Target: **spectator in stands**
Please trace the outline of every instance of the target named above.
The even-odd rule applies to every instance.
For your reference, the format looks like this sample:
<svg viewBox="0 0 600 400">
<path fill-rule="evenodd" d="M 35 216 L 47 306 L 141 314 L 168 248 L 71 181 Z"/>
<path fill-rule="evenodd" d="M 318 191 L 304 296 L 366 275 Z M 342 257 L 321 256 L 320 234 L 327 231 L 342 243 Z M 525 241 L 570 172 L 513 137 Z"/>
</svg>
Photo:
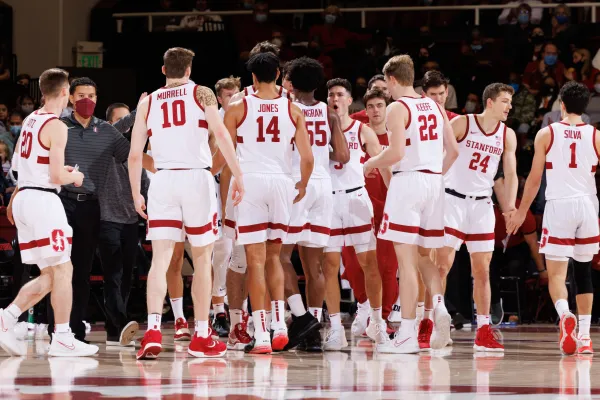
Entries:
<svg viewBox="0 0 600 400">
<path fill-rule="evenodd" d="M 29 74 L 18 74 L 16 78 L 16 84 L 21 86 L 28 90 L 29 90 L 29 88 L 31 77 Z"/>
<path fill-rule="evenodd" d="M 0 131 L 3 131 L 8 130 L 7 126 L 8 116 L 8 107 L 6 103 L 4 102 L 0 102 Z"/>
<path fill-rule="evenodd" d="M 9 147 L 7 143 L 0 139 L 0 161 L 2 168 L 3 175 L 6 176 L 11 167 L 11 154 Z"/>
<path fill-rule="evenodd" d="M 279 50 L 279 55 L 280 61 L 286 62 L 296 58 L 297 56 L 293 49 L 290 45 L 284 32 L 280 29 L 274 29 L 272 32 L 271 43 L 275 45 Z"/>
<path fill-rule="evenodd" d="M 540 60 L 530 62 L 527 66 L 523 76 L 523 84 L 529 89 L 532 94 L 537 95 L 541 89 L 546 78 L 549 77 L 553 78 L 560 88 L 565 82 L 565 65 L 558 58 L 559 55 L 557 46 L 553 43 L 546 43 Z"/>
<path fill-rule="evenodd" d="M 533 44 L 531 38 L 534 27 L 531 22 L 531 16 L 532 8 L 526 3 L 521 3 L 516 10 L 518 23 L 513 25 L 507 25 L 506 30 L 505 41 L 508 45 L 505 46 L 505 54 L 507 58 L 513 61 L 513 69 L 521 72 L 531 60 L 533 52 Z"/>
<path fill-rule="evenodd" d="M 534 121 L 536 108 L 536 99 L 522 84 L 520 75 L 516 72 L 511 72 L 509 78 L 509 84 L 514 88 L 515 92 L 512 98 L 512 108 L 509 113 L 509 118 L 507 122 L 507 125 L 520 134 L 527 134 L 533 121 Z"/>
<path fill-rule="evenodd" d="M 570 24 L 571 13 L 569 8 L 564 4 L 558 4 L 554 10 L 554 11 L 551 23 L 552 27 L 552 40 L 557 46 L 559 53 L 559 57 L 562 62 L 568 64 L 571 62 L 571 53 L 578 35 L 578 30 L 577 25 Z"/>
<path fill-rule="evenodd" d="M 502 13 L 498 16 L 498 24 L 501 25 L 508 24 L 515 25 L 523 21 L 523 17 L 519 20 L 521 6 L 526 5 L 529 7 L 530 13 L 529 20 L 532 24 L 537 25 L 541 22 L 543 15 L 543 9 L 539 7 L 534 7 L 537 5 L 542 5 L 543 3 L 537 0 L 520 0 L 507 3 L 507 8 L 503 9 Z"/>
<path fill-rule="evenodd" d="M 387 88 L 387 84 L 383 75 L 379 74 L 374 76 L 369 80 L 368 85 L 368 90 L 375 88 L 381 89 L 390 100 L 391 98 Z M 350 115 L 351 118 L 359 121 L 363 123 L 368 124 L 369 120 L 365 109 L 364 109 L 356 113 Z"/>
<path fill-rule="evenodd" d="M 324 9 L 323 16 L 324 24 L 312 26 L 309 31 L 309 36 L 311 39 L 317 37 L 322 44 L 324 53 L 328 54 L 334 51 L 345 48 L 349 40 L 355 40 L 360 41 L 365 38 L 361 35 L 351 32 L 345 28 L 340 26 L 341 13 L 339 7 L 334 5 L 330 5 Z"/>
<path fill-rule="evenodd" d="M 349 113 L 356 113 L 360 111 L 365 110 L 365 106 L 363 102 L 363 98 L 367 91 L 368 87 L 367 81 L 364 77 L 360 76 L 356 79 L 354 86 L 353 93 L 352 98 L 353 96 L 353 101 L 349 108 Z"/>
<path fill-rule="evenodd" d="M 20 97 L 20 101 L 19 105 L 20 109 L 26 118 L 29 114 L 31 114 L 35 109 L 35 102 L 31 96 L 27 95 Z"/>
<path fill-rule="evenodd" d="M 264 0 L 258 0 L 254 3 L 253 10 L 253 14 L 249 19 L 249 16 L 244 15 L 232 17 L 232 25 L 235 30 L 235 35 L 237 44 L 240 51 L 240 59 L 245 62 L 249 57 L 249 51 L 258 43 L 264 41 L 271 41 L 273 32 L 279 28 L 269 21 L 269 4 Z"/>
<path fill-rule="evenodd" d="M 549 76 L 545 78 L 544 83 L 538 93 L 536 97 L 537 104 L 537 108 L 545 110 L 547 112 L 551 111 L 558 100 L 559 89 L 553 77 Z"/>
<path fill-rule="evenodd" d="M 200 31 L 217 31 L 224 30 L 223 19 L 218 15 L 189 15 L 182 18 L 180 26 L 183 30 Z M 208 5 L 208 0 L 196 0 L 193 11 L 211 11 Z"/>
<path fill-rule="evenodd" d="M 588 105 L 586 112 L 590 117 L 591 124 L 597 125 L 600 121 L 600 74 L 596 74 L 592 92 L 593 93 Z"/>
<path fill-rule="evenodd" d="M 568 68 L 565 74 L 568 80 L 575 80 L 584 84 L 592 91 L 596 76 L 600 72 L 591 65 L 591 54 L 589 50 L 581 48 L 573 50 L 572 63 L 572 67 Z"/>
<path fill-rule="evenodd" d="M 180 25 L 181 23 L 181 17 L 167 16 L 158 16 L 153 18 L 153 31 L 159 32 L 170 31 L 176 31 L 181 29 Z M 159 4 L 156 10 L 158 12 L 171 12 L 178 11 L 175 6 L 175 0 L 159 0 Z"/>
<path fill-rule="evenodd" d="M 21 131 L 22 125 L 24 118 L 24 116 L 20 110 L 15 109 L 10 113 L 8 122 L 7 127 L 11 136 L 7 136 L 10 140 L 7 141 L 7 143 L 11 149 L 11 153 L 14 149 L 15 142 L 19 136 Z"/>
<path fill-rule="evenodd" d="M 482 111 L 482 107 L 480 103 L 479 97 L 477 94 L 473 93 L 469 93 L 466 100 L 464 107 L 462 109 L 461 114 L 474 114 L 481 113 Z"/>
<path fill-rule="evenodd" d="M 324 69 L 325 79 L 328 80 L 333 78 L 333 61 L 331 57 L 323 53 L 321 44 L 320 39 L 317 37 L 311 40 L 308 45 L 307 52 L 307 56 L 314 59 L 318 61 L 323 65 Z"/>
<path fill-rule="evenodd" d="M 531 57 L 527 62 L 536 61 L 542 58 L 542 53 L 544 45 L 546 41 L 545 35 L 543 29 L 540 27 L 535 27 L 532 31 L 530 41 L 533 47 Z"/>
</svg>

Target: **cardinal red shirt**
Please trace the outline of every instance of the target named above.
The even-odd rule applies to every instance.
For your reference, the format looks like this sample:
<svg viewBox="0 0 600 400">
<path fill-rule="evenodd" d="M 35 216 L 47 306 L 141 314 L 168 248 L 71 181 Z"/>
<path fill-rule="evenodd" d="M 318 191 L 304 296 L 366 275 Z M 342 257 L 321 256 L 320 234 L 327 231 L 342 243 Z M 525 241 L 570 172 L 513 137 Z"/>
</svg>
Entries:
<svg viewBox="0 0 600 400">
<path fill-rule="evenodd" d="M 537 228 L 536 220 L 530 210 L 528 210 L 524 222 L 515 235 L 511 235 L 507 248 L 510 248 L 518 245 L 524 242 L 524 236 L 536 232 Z M 495 204 L 494 209 L 496 219 L 495 228 L 495 247 L 504 248 L 502 241 L 507 237 L 505 221 L 501 211 L 497 205 Z M 517 208 L 520 204 L 520 198 L 516 200 Z"/>
<path fill-rule="evenodd" d="M 365 186 L 374 208 L 374 216 L 376 227 L 378 227 L 383 215 L 383 211 L 388 190 L 378 170 L 375 170 L 376 177 L 370 178 L 365 176 Z M 382 134 L 377 136 L 382 147 L 386 148 L 389 144 L 388 134 Z M 365 161 L 369 159 L 369 155 L 366 153 Z"/>
</svg>

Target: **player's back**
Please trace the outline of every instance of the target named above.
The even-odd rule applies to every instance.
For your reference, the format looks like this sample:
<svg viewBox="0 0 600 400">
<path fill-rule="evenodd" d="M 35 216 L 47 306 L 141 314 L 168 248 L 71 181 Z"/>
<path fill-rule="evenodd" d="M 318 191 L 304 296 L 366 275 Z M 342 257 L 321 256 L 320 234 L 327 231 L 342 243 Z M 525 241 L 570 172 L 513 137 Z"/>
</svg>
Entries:
<svg viewBox="0 0 600 400">
<path fill-rule="evenodd" d="M 333 190 L 347 190 L 365 186 L 365 179 L 363 171 L 363 166 L 365 158 L 365 151 L 361 137 L 361 132 L 363 124 L 357 120 L 353 120 L 351 124 L 343 132 L 349 147 L 350 159 L 346 164 L 331 160 L 330 163 L 330 171 Z"/>
<path fill-rule="evenodd" d="M 443 156 L 443 138 L 444 118 L 437 103 L 432 99 L 425 97 L 408 97 L 404 96 L 397 100 L 407 108 L 409 113 L 408 121 L 405 127 L 406 149 L 403 159 L 392 167 L 394 172 L 420 171 L 441 174 L 442 170 Z"/>
<path fill-rule="evenodd" d="M 243 101 L 245 110 L 243 120 L 239 123 L 237 131 L 237 153 L 241 169 L 245 173 L 280 174 L 292 175 L 292 140 L 295 136 L 296 124 L 292 116 L 292 103 L 286 98 L 280 96 L 274 99 L 263 99 L 254 94 L 245 97 Z"/>
<path fill-rule="evenodd" d="M 202 105 L 197 101 L 195 92 L 198 86 L 191 82 L 179 86 L 168 88 L 164 87 L 152 93 L 149 97 L 147 120 L 148 134 L 152 148 L 152 155 L 156 169 L 195 169 L 210 168 L 212 164 L 212 156 L 208 142 L 209 133 L 207 123 Z"/>
<path fill-rule="evenodd" d="M 329 168 L 329 144 L 331 140 L 331 131 L 328 118 L 328 105 L 322 102 L 318 102 L 310 106 L 297 102 L 295 103 L 303 112 L 304 116 L 314 159 L 314 168 L 310 179 L 330 179 Z M 293 158 L 293 173 L 294 177 L 300 177 L 300 155 L 294 145 Z"/>
<path fill-rule="evenodd" d="M 18 158 L 18 185 L 20 188 L 27 187 L 36 187 L 54 189 L 59 189 L 61 185 L 51 183 L 50 174 L 50 162 L 49 153 L 50 149 L 43 144 L 40 137 L 40 133 L 50 120 L 58 119 L 57 116 L 51 113 L 44 113 L 37 110 L 29 115 L 23 122 L 21 132 L 15 152 Z"/>
<path fill-rule="evenodd" d="M 546 200 L 571 198 L 596 195 L 595 173 L 599 157 L 595 145 L 596 130 L 593 126 L 586 124 L 572 125 L 562 122 L 558 122 L 549 125 L 551 138 L 549 147 L 546 154 L 546 177 L 547 181 Z"/>
<path fill-rule="evenodd" d="M 277 86 L 278 94 L 282 97 L 290 99 L 290 95 L 289 93 L 286 89 L 281 86 Z M 256 93 L 255 87 L 251 85 L 244 88 L 244 96 L 247 96 L 252 95 Z"/>
</svg>

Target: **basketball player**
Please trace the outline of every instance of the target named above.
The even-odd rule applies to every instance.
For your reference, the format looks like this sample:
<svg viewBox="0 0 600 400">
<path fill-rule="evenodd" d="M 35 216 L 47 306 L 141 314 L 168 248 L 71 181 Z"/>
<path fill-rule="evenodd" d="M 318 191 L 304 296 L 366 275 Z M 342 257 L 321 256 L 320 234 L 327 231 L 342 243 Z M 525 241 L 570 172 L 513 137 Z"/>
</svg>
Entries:
<svg viewBox="0 0 600 400">
<path fill-rule="evenodd" d="M 162 305 L 167 290 L 166 275 L 176 242 L 182 242 L 187 238 L 192 246 L 192 255 L 195 273 L 192 289 L 195 319 L 195 334 L 187 352 L 194 357 L 221 357 L 226 351 L 225 344 L 214 340 L 209 333 L 208 318 L 210 304 L 211 272 L 211 257 L 214 243 L 218 234 L 218 222 L 215 187 L 210 172 L 212 162 L 211 151 L 208 144 L 209 129 L 214 133 L 221 152 L 236 178 L 231 186 L 238 202 L 243 195 L 242 176 L 229 135 L 219 116 L 216 98 L 210 89 L 195 84 L 189 80 L 194 53 L 188 49 L 170 48 L 164 55 L 163 72 L 166 76 L 166 86 L 149 95 L 140 105 L 132 134 L 132 146 L 129 159 L 129 170 L 133 196 L 137 212 L 146 219 L 144 199 L 140 192 L 141 156 L 146 142 L 150 137 L 155 165 L 158 171 L 152 180 L 149 191 L 148 239 L 153 241 L 153 257 L 148 279 L 147 297 L 148 311 L 148 328 L 136 358 L 141 359 L 156 358 L 162 349 L 161 321 Z"/>
<path fill-rule="evenodd" d="M 64 166 L 64 155 L 67 138 L 67 127 L 57 117 L 67 105 L 69 96 L 68 72 L 58 69 L 50 69 L 43 72 L 39 80 L 40 89 L 45 99 L 45 105 L 25 118 L 15 153 L 15 164 L 12 169 L 17 174 L 18 184 L 12 196 L 7 212 L 10 223 L 16 224 L 22 261 L 27 264 L 37 264 L 40 270 L 40 276 L 23 286 L 14 301 L 4 310 L 0 309 L 0 346 L 11 356 L 25 356 L 27 352 L 26 342 L 18 341 L 15 335 L 14 328 L 20 315 L 43 299 L 50 292 L 55 319 L 55 329 L 48 354 L 52 356 L 72 357 L 89 356 L 98 353 L 98 347 L 76 340 L 69 326 L 72 301 L 71 279 L 73 266 L 70 261 L 72 230 L 68 223 L 64 209 L 58 195 L 61 185 L 82 186 L 84 175 L 75 168 Z"/>
<path fill-rule="evenodd" d="M 592 354 L 593 350 L 589 332 L 590 326 L 593 296 L 591 269 L 592 258 L 598 251 L 599 228 L 598 223 L 598 205 L 595 175 L 600 153 L 600 137 L 594 127 L 583 122 L 581 117 L 589 103 L 589 92 L 586 86 L 571 80 L 561 88 L 559 97 L 563 120 L 552 124 L 539 131 L 535 140 L 535 153 L 530 174 L 527 179 L 518 211 L 508 213 L 507 233 L 514 234 L 524 221 L 527 212 L 538 192 L 544 170 L 546 168 L 546 205 L 543 220 L 542 237 L 540 243 L 540 253 L 544 253 L 549 277 L 549 291 L 560 319 L 560 331 L 559 346 L 563 354 Z M 577 318 L 569 310 L 567 289 L 565 283 L 568 266 L 568 257 L 573 259 L 580 327 L 579 334 L 576 339 Z"/>
<path fill-rule="evenodd" d="M 376 257 L 376 241 L 373 229 L 373 208 L 367 192 L 364 187 L 365 183 L 362 167 L 365 155 L 375 156 L 381 152 L 381 146 L 377 137 L 371 128 L 349 117 L 348 109 L 353 100 L 351 96 L 352 90 L 351 84 L 345 79 L 336 78 L 327 82 L 328 92 L 328 103 L 336 112 L 340 118 L 343 130 L 350 152 L 350 161 L 346 164 L 331 160 L 330 167 L 333 191 L 333 213 L 330 237 L 325 253 L 324 269 L 326 290 L 326 300 L 331 323 L 331 328 L 327 335 L 324 350 L 338 351 L 348 346 L 344 329 L 341 323 L 339 274 L 342 246 L 353 246 L 357 255 L 358 261 L 365 274 L 366 290 L 370 305 L 370 325 L 361 327 L 374 342 L 381 343 L 389 339 L 386 333 L 386 324 L 382 317 L 382 284 Z M 388 168 L 384 168 L 379 171 L 385 181 L 389 182 L 390 172 Z"/>
<path fill-rule="evenodd" d="M 352 333 L 356 336 L 363 336 L 369 315 L 370 307 L 366 293 L 365 278 L 352 247 L 343 247 L 342 252 L 342 258 L 345 269 L 344 275 L 350 283 L 358 304 L 358 308 L 355 319 L 352 325 Z M 388 318 L 398 294 L 397 274 L 398 266 L 392 242 L 377 239 L 377 261 L 382 281 L 382 315 L 384 319 Z M 363 99 L 367 116 L 369 121 L 369 127 L 376 133 L 383 150 L 389 145 L 387 129 L 385 123 L 388 94 L 374 84 L 372 89 L 367 91 Z M 381 223 L 387 192 L 387 187 L 380 174 L 376 173 L 375 176 L 365 178 L 365 186 L 374 209 L 374 226 L 377 231 Z"/>
<path fill-rule="evenodd" d="M 394 176 L 390 182 L 379 238 L 393 242 L 398 260 L 402 319 L 400 328 L 393 340 L 377 345 L 378 351 L 389 353 L 417 353 L 419 349 L 415 326 L 415 316 L 418 291 L 418 269 L 422 275 L 425 285 L 433 295 L 434 330 L 431 339 L 431 348 L 438 349 L 447 344 L 450 332 L 450 316 L 444 304 L 443 291 L 439 274 L 435 265 L 428 258 L 431 249 L 442 247 L 444 243 L 444 219 L 443 174 L 448 170 L 458 155 L 457 144 L 447 117 L 440 107 L 432 100 L 418 95 L 413 88 L 414 78 L 414 68 L 412 59 L 406 55 L 392 57 L 384 66 L 384 74 L 392 97 L 397 100 L 387 108 L 387 126 L 391 133 L 389 146 L 379 155 L 368 160 L 363 167 L 368 174 L 372 168 L 393 166 Z"/>
<path fill-rule="evenodd" d="M 444 107 L 448 94 L 448 86 L 449 82 L 447 78 L 439 71 L 432 70 L 425 73 L 421 83 L 422 88 L 425 95 L 435 101 L 440 107 Z M 459 115 L 449 110 L 444 110 L 449 120 L 451 121 Z"/>
<path fill-rule="evenodd" d="M 323 255 L 323 249 L 329 241 L 330 226 L 333 204 L 333 198 L 329 166 L 329 158 L 343 164 L 349 161 L 350 155 L 347 143 L 342 131 L 339 118 L 333 109 L 315 99 L 314 94 L 325 78 L 323 67 L 318 61 L 307 57 L 301 57 L 288 63 L 286 72 L 293 88 L 294 102 L 303 112 L 315 162 L 315 166 L 307 190 L 307 196 L 293 206 L 288 235 L 280 257 L 284 271 L 288 303 L 295 318 L 290 327 L 288 348 L 292 348 L 298 344 L 301 337 L 308 335 L 301 349 L 313 351 L 321 351 L 321 337 L 319 331 L 324 295 L 324 279 L 321 262 Z M 310 309 L 307 313 L 299 290 L 297 274 L 291 262 L 291 257 L 294 245 L 298 243 L 298 249 L 306 280 L 307 302 Z M 300 157 L 294 146 L 293 157 L 293 174 L 295 179 L 300 178 Z M 329 149 L 330 144 L 333 151 Z"/>
<path fill-rule="evenodd" d="M 455 252 L 465 243 L 470 254 L 473 280 L 473 296 L 477 311 L 477 323 L 478 327 L 474 347 L 475 351 L 504 351 L 503 345 L 498 343 L 490 326 L 491 291 L 489 277 L 489 268 L 494 248 L 494 237 L 495 217 L 491 196 L 493 191 L 494 181 L 500 162 L 503 161 L 504 183 L 509 210 L 514 209 L 518 187 L 515 152 L 517 143 L 515 133 L 503 123 L 508 117 L 514 92 L 511 86 L 500 83 L 492 83 L 486 87 L 483 93 L 484 111 L 480 114 L 470 114 L 456 117 L 452 122 L 452 127 L 459 146 L 459 156 L 444 178 L 445 188 L 445 247 L 436 251 L 436 259 L 444 284 L 447 275 L 454 261 Z M 431 331 L 432 320 L 424 318 L 419 329 Z"/>
<path fill-rule="evenodd" d="M 382 74 L 377 74 L 370 79 L 368 83 L 368 91 L 376 88 L 382 90 L 388 100 L 391 99 L 387 88 L 387 83 L 385 82 L 385 78 Z M 351 118 L 364 123 L 368 125 L 369 121 L 366 108 L 365 109 L 350 115 Z"/>
<path fill-rule="evenodd" d="M 314 161 L 302 111 L 288 99 L 281 96 L 275 82 L 279 75 L 279 58 L 271 53 L 261 53 L 253 55 L 248 62 L 248 68 L 252 75 L 256 92 L 229 106 L 225 116 L 225 124 L 237 145 L 237 152 L 249 189 L 247 195 L 235 208 L 237 243 L 244 245 L 247 259 L 250 298 L 252 306 L 255 330 L 253 343 L 244 350 L 253 354 L 266 354 L 284 349 L 288 342 L 287 327 L 285 321 L 285 310 L 283 280 L 283 273 L 280 261 L 281 242 L 285 239 L 293 203 L 302 200 L 306 193 L 306 188 L 313 169 Z M 298 194 L 294 200 L 294 184 L 292 178 L 292 138 L 300 156 L 300 181 L 295 184 Z M 265 274 L 271 298 L 273 339 L 271 344 L 265 310 Z"/>
</svg>

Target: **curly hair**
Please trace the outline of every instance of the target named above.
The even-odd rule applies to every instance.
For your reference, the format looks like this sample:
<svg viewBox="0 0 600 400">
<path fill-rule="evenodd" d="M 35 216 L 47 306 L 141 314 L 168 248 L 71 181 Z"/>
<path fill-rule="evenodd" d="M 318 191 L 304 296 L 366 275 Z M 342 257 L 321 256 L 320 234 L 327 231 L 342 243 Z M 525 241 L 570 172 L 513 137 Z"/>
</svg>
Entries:
<svg viewBox="0 0 600 400">
<path fill-rule="evenodd" d="M 323 82 L 325 78 L 324 71 L 322 64 L 316 60 L 308 57 L 301 57 L 289 62 L 286 67 L 287 78 L 290 80 L 294 88 L 302 92 L 308 93 L 316 90 Z"/>
</svg>

